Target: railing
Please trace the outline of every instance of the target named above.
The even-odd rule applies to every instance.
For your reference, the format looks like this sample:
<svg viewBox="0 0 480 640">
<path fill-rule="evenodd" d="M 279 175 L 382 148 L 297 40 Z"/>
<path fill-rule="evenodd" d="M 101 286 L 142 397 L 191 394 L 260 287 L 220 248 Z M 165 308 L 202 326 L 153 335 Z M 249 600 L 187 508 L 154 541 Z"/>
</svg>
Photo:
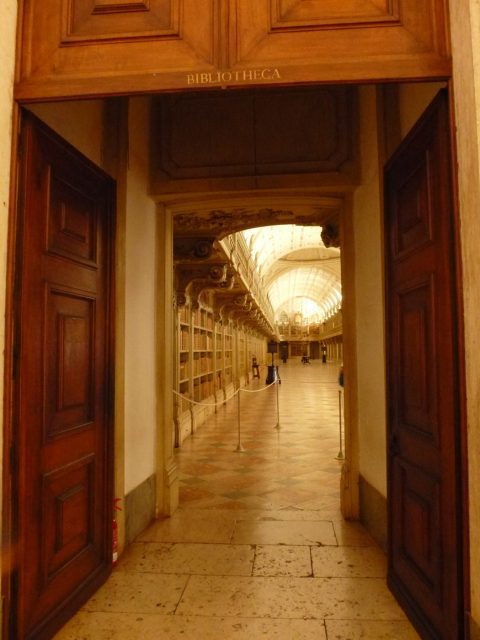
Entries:
<svg viewBox="0 0 480 640">
<path fill-rule="evenodd" d="M 243 237 L 239 232 L 228 236 L 220 242 L 230 259 L 235 269 L 247 288 L 248 288 L 253 299 L 269 323 L 274 327 L 274 311 L 269 299 L 265 293 L 257 270 L 247 245 Z"/>
<path fill-rule="evenodd" d="M 241 433 L 241 393 L 259 393 L 264 391 L 276 384 L 276 403 L 277 421 L 274 427 L 275 429 L 280 430 L 280 415 L 279 392 L 280 379 L 278 378 L 271 383 L 259 389 L 253 389 L 253 390 L 240 387 L 228 398 L 214 403 L 208 403 L 196 401 L 189 398 L 185 398 L 182 394 L 174 390 L 173 393 L 176 397 L 186 401 L 192 405 L 215 406 L 215 409 L 220 406 L 230 401 L 233 397 L 237 396 L 237 432 L 238 438 L 236 452 L 244 452 L 245 450 L 242 444 Z"/>
</svg>

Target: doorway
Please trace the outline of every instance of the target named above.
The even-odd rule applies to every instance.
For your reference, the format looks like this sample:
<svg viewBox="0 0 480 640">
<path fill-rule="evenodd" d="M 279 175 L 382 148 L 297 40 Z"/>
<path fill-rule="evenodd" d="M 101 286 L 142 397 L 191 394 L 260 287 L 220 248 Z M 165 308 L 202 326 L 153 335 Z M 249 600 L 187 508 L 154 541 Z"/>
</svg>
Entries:
<svg viewBox="0 0 480 640">
<path fill-rule="evenodd" d="M 359 374 L 355 369 L 355 365 L 346 363 L 346 372 L 352 382 L 352 387 L 358 385 L 359 392 L 351 395 L 347 403 L 346 411 L 350 426 L 350 436 L 351 440 L 349 444 L 351 456 L 350 477 L 353 481 L 362 471 L 362 465 L 364 465 L 366 460 L 359 444 L 366 443 L 368 438 L 373 434 L 365 429 L 366 418 L 370 418 L 371 414 L 365 414 L 365 406 L 366 400 L 355 396 L 361 395 L 361 389 L 366 377 L 364 366 L 367 358 L 371 362 L 372 352 L 371 343 L 367 343 L 363 342 L 360 349 L 365 348 L 361 355 L 363 364 L 359 365 L 360 369 L 360 381 L 357 378 Z M 343 238 L 345 248 L 344 265 L 344 270 L 348 273 L 347 278 L 346 289 L 350 291 L 356 291 L 357 295 L 363 291 L 364 283 L 361 278 L 369 279 L 368 268 L 365 273 L 359 274 L 354 271 L 355 267 L 355 249 L 366 252 L 371 251 L 371 239 L 368 238 L 369 233 L 372 234 L 372 228 L 367 221 L 361 231 L 366 236 L 361 240 L 357 237 L 359 244 L 355 245 L 353 241 L 355 233 L 352 235 L 353 227 L 358 221 L 354 220 L 349 213 L 345 218 L 345 223 L 342 228 Z M 358 353 L 358 337 L 355 344 L 354 337 L 359 329 L 364 331 L 365 327 L 361 322 L 354 312 L 353 314 L 345 318 L 345 330 L 347 333 L 347 339 L 346 350 L 352 353 Z M 182 205 L 178 205 L 178 194 L 171 196 L 164 194 L 160 208 L 160 215 L 170 215 L 174 218 L 178 215 L 183 215 L 180 209 Z M 344 497 L 344 509 L 348 510 L 349 516 L 355 516 L 358 509 L 358 501 L 355 497 L 355 491 L 354 484 L 350 484 L 348 488 L 345 488 Z M 359 195 L 359 199 L 353 203 L 347 196 L 344 200 L 345 206 L 345 211 L 351 210 L 352 205 L 361 206 L 362 198 L 365 203 L 367 198 L 371 196 L 367 187 L 363 193 Z M 374 87 L 370 92 L 367 87 L 364 93 L 362 100 L 366 104 L 372 105 L 376 100 Z M 384 442 L 381 438 L 374 441 L 374 450 L 381 452 L 382 460 L 385 460 L 385 455 L 383 447 Z M 171 364 L 170 356 L 164 354 L 160 356 L 161 362 Z M 363 134 L 366 138 L 369 137 L 371 132 L 363 128 Z M 382 314 L 375 316 L 375 322 L 382 322 Z M 188 205 L 191 211 L 191 207 L 194 196 L 190 196 Z M 381 274 L 376 284 L 382 289 Z M 358 429 L 359 434 L 358 438 L 355 442 L 355 435 Z M 371 366 L 368 370 L 368 377 L 372 374 Z M 369 315 L 367 319 L 371 322 L 373 316 Z M 380 251 L 380 243 L 375 250 Z M 377 187 L 377 196 L 379 199 L 380 196 Z M 378 176 L 371 181 L 378 181 Z M 177 200 L 177 203 L 173 203 L 172 200 Z M 379 227 L 375 232 L 379 233 Z M 364 120 L 362 127 L 366 124 Z M 197 186 L 199 184 L 197 175 Z M 367 245 L 370 241 L 370 247 Z M 373 122 L 373 118 L 369 122 Z M 370 287 L 370 295 L 372 290 Z M 378 272 L 376 276 L 378 279 Z"/>
</svg>

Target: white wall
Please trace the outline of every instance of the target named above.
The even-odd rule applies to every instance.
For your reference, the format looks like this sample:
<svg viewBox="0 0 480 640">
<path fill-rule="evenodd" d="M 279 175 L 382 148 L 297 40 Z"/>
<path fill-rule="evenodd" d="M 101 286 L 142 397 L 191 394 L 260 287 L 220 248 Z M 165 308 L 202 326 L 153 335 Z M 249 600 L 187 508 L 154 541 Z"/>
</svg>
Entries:
<svg viewBox="0 0 480 640">
<path fill-rule="evenodd" d="M 127 185 L 126 237 L 125 389 L 125 488 L 126 494 L 155 472 L 156 431 L 155 362 L 155 241 L 156 235 L 155 222 L 156 210 L 154 202 L 146 195 L 148 186 L 149 112 L 149 100 L 145 98 L 132 98 L 129 105 L 129 141 Z"/>
<path fill-rule="evenodd" d="M 48 103 L 31 105 L 27 108 L 55 131 L 98 166 L 102 167 L 103 119 L 103 112 L 104 102 L 100 100 L 86 100 L 88 101 Z"/>
<path fill-rule="evenodd" d="M 377 123 L 377 94 L 374 85 L 359 88 L 361 175 L 361 185 L 354 193 L 353 205 L 355 257 L 356 323 L 358 410 L 359 473 L 382 494 L 386 497 L 386 413 L 385 390 L 385 361 L 383 296 L 383 259 L 382 252 L 383 242 Z"/>
<path fill-rule="evenodd" d="M 445 87 L 445 83 L 404 83 L 399 85 L 398 93 L 399 99 L 399 112 L 400 120 L 401 136 L 403 139 L 419 118 L 441 88 Z"/>
</svg>

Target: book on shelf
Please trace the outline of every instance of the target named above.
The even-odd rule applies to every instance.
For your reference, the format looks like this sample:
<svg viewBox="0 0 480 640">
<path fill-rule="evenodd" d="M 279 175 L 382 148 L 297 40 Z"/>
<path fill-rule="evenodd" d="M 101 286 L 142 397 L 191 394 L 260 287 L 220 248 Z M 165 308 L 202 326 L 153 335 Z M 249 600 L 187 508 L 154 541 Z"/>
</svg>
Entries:
<svg viewBox="0 0 480 640">
<path fill-rule="evenodd" d="M 182 329 L 180 333 L 180 349 L 183 350 L 188 350 L 189 346 L 189 331 L 185 329 Z"/>
</svg>

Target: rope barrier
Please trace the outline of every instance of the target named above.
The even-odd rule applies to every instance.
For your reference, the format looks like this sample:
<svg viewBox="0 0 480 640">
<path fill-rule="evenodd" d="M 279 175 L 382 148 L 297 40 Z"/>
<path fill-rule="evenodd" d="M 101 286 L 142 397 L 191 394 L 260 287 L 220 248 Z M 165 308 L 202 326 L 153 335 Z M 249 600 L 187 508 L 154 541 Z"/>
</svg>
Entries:
<svg viewBox="0 0 480 640">
<path fill-rule="evenodd" d="M 245 388 L 239 388 L 228 398 L 222 401 L 217 402 L 213 403 L 206 403 L 202 401 L 196 401 L 186 397 L 182 394 L 173 389 L 173 393 L 180 398 L 189 402 L 193 404 L 204 406 L 218 406 L 224 404 L 230 400 L 240 392 L 240 391 L 250 393 L 257 393 L 263 391 L 277 383 L 275 380 L 274 382 L 266 386 L 259 389 L 254 390 L 250 390 Z"/>
<path fill-rule="evenodd" d="M 240 388 L 236 391 L 238 392 L 240 391 L 250 393 L 257 393 L 263 391 L 268 388 L 274 385 L 274 384 L 278 384 L 276 380 L 268 385 L 261 388 L 260 389 L 252 390 L 244 388 Z"/>
<path fill-rule="evenodd" d="M 237 394 L 239 393 L 240 389 L 237 389 L 230 397 L 225 399 L 225 400 L 213 403 L 206 403 L 202 401 L 196 401 L 186 397 L 182 394 L 173 389 L 173 393 L 182 399 L 187 401 L 193 404 L 200 405 L 205 407 L 212 406 L 219 406 L 227 402 Z"/>
<path fill-rule="evenodd" d="M 274 385 L 277 385 L 276 403 L 277 407 L 277 423 L 275 427 L 276 429 L 280 429 L 279 403 L 279 381 L 278 379 L 273 382 L 259 389 L 252 390 L 239 387 L 230 397 L 220 402 L 210 403 L 206 403 L 202 401 L 196 401 L 186 397 L 175 390 L 172 390 L 175 395 L 182 399 L 192 404 L 206 407 L 211 406 L 216 407 L 226 403 L 236 396 L 237 396 L 237 421 L 238 441 L 236 449 L 236 452 L 244 452 L 245 450 L 241 441 L 241 421 L 240 398 L 240 393 L 241 391 L 249 393 L 258 393 L 267 389 Z"/>
</svg>

